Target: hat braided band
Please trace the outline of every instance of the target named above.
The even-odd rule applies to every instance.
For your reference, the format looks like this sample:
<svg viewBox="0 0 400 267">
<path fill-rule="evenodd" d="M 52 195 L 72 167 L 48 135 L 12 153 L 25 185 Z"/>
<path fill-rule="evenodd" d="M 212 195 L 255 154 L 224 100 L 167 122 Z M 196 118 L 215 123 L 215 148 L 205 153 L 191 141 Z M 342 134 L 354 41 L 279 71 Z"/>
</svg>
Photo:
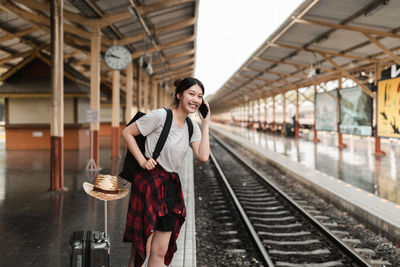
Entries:
<svg viewBox="0 0 400 267">
<path fill-rule="evenodd" d="M 93 190 L 94 191 L 107 194 L 117 194 L 118 192 L 118 190 L 104 190 L 97 187 L 94 187 Z"/>
</svg>

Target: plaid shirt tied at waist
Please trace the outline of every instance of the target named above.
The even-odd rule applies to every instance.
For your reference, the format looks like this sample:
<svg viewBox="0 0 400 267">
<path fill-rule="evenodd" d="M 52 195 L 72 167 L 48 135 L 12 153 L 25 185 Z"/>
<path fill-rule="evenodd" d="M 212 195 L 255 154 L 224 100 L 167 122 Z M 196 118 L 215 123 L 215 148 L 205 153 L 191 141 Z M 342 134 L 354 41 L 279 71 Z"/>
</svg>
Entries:
<svg viewBox="0 0 400 267">
<path fill-rule="evenodd" d="M 164 261 L 165 265 L 169 265 L 176 250 L 176 243 L 181 227 L 185 220 L 186 211 L 181 184 L 178 174 L 165 171 L 161 166 L 157 165 L 152 171 L 144 170 L 136 175 L 131 186 L 131 190 L 125 231 L 123 239 L 124 242 L 132 242 L 136 249 L 135 266 L 142 266 L 146 257 L 146 243 L 148 238 L 154 231 L 157 219 L 159 217 L 165 216 L 169 211 L 165 199 L 167 184 L 172 182 L 176 187 L 176 202 L 172 210 L 177 215 L 178 219 L 172 232 L 170 241 Z"/>
</svg>

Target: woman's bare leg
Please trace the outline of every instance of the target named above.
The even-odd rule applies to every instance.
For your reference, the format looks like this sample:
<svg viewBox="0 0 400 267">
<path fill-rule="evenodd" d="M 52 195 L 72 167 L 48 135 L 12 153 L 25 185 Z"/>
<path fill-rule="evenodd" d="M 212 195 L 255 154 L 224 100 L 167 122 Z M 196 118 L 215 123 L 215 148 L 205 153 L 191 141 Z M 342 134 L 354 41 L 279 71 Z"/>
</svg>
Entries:
<svg viewBox="0 0 400 267">
<path fill-rule="evenodd" d="M 134 267 L 135 261 L 135 256 L 136 250 L 135 252 L 135 247 L 132 242 L 131 253 L 131 255 L 129 261 L 128 267 Z M 148 239 L 147 241 L 146 248 L 146 255 L 148 256 L 150 252 L 151 243 L 152 243 L 153 234 L 151 234 Z"/>
<path fill-rule="evenodd" d="M 144 263 L 143 266 L 148 266 L 148 261 L 150 253 L 151 245 L 153 237 L 153 233 L 148 237 L 146 245 L 146 258 Z"/>
<path fill-rule="evenodd" d="M 150 257 L 148 265 L 148 267 L 163 267 L 164 265 L 164 258 L 167 251 L 171 235 L 172 232 L 155 231 L 153 239 L 151 243 Z"/>
<path fill-rule="evenodd" d="M 135 247 L 133 243 L 132 244 L 131 249 L 131 253 L 129 261 L 128 267 L 134 267 L 135 261 Z"/>
<path fill-rule="evenodd" d="M 153 233 L 154 234 L 153 232 L 149 237 L 146 244 L 146 255 L 148 256 L 150 253 L 151 245 L 153 237 Z"/>
</svg>

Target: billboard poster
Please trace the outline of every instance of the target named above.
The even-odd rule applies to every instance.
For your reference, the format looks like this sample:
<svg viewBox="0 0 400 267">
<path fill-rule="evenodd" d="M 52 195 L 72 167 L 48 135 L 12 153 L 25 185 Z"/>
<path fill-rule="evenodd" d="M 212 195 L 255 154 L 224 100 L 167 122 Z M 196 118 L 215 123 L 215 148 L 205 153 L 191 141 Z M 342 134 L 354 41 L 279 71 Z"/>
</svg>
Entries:
<svg viewBox="0 0 400 267">
<path fill-rule="evenodd" d="M 377 99 L 377 135 L 383 137 L 394 137 L 399 138 L 400 136 L 400 78 L 396 78 L 392 79 L 384 80 L 378 82 Z"/>
<path fill-rule="evenodd" d="M 346 134 L 350 134 L 366 136 L 372 136 L 372 119 L 373 99 L 367 94 L 363 91 L 361 87 L 354 87 L 340 90 L 340 133 Z"/>
<path fill-rule="evenodd" d="M 316 120 L 315 124 L 316 130 L 331 131 L 337 131 L 337 103 L 335 98 L 334 98 L 329 94 L 325 92 L 323 93 L 317 93 L 316 98 Z M 333 90 L 328 92 L 337 97 L 337 90 Z"/>
</svg>

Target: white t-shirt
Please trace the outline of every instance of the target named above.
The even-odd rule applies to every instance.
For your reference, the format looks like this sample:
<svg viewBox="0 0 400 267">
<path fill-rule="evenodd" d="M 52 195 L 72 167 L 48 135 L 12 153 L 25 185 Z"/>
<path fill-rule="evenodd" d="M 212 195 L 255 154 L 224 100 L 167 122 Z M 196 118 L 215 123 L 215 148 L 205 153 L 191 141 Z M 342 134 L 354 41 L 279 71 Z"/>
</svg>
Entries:
<svg viewBox="0 0 400 267">
<path fill-rule="evenodd" d="M 165 144 L 158 157 L 157 161 L 167 172 L 177 172 L 189 147 L 189 134 L 188 127 L 186 121 L 182 128 L 178 127 L 174 119 L 173 118 L 171 125 L 170 131 Z M 165 109 L 157 109 L 150 112 L 136 121 L 136 123 L 141 134 L 146 137 L 145 148 L 145 157 L 151 158 L 158 140 L 161 134 L 166 119 L 167 113 Z M 196 122 L 192 121 L 193 125 L 193 133 L 190 142 L 191 143 L 201 140 L 201 133 L 200 128 Z"/>
</svg>

